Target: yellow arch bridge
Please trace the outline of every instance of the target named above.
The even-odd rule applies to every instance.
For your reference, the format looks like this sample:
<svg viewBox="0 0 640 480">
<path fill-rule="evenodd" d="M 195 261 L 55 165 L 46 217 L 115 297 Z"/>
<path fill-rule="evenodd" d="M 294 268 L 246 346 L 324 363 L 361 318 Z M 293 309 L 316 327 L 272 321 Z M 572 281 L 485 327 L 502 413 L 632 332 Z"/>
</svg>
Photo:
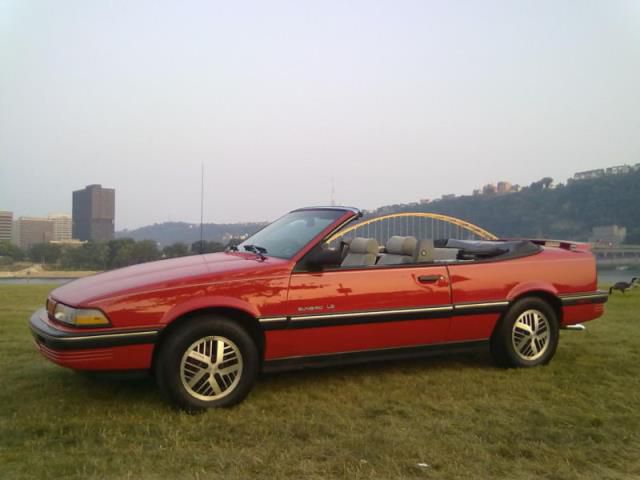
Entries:
<svg viewBox="0 0 640 480">
<path fill-rule="evenodd" d="M 358 236 L 372 238 L 376 238 L 380 244 L 385 244 L 392 235 L 414 236 L 419 239 L 428 238 L 436 239 L 441 238 L 495 240 L 499 237 L 478 226 L 464 220 L 449 216 L 435 213 L 417 212 L 413 213 L 404 212 L 385 215 L 366 219 L 342 229 L 331 236 L 328 242 L 332 242 L 344 238 L 353 238 Z"/>
</svg>

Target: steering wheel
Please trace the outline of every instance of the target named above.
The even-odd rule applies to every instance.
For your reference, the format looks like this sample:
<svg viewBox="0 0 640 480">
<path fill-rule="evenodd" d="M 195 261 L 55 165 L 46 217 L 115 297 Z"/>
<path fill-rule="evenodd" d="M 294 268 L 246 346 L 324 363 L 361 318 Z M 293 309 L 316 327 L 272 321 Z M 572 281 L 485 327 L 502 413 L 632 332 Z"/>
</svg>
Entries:
<svg viewBox="0 0 640 480">
<path fill-rule="evenodd" d="M 339 247 L 340 257 L 343 261 L 348 251 L 348 249 L 350 245 L 350 241 L 346 241 L 341 239 L 340 242 Z"/>
</svg>

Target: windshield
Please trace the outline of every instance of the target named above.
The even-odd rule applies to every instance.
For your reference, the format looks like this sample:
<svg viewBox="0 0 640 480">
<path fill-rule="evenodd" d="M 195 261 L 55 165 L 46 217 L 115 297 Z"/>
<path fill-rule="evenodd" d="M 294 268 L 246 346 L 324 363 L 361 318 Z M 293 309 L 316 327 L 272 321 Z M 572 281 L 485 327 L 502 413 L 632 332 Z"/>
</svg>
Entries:
<svg viewBox="0 0 640 480">
<path fill-rule="evenodd" d="M 292 257 L 297 253 L 316 236 L 342 216 L 346 212 L 339 210 L 303 210 L 289 213 L 264 228 L 237 246 L 239 251 L 248 251 L 259 254 L 264 253 L 265 255 L 287 259 Z"/>
</svg>

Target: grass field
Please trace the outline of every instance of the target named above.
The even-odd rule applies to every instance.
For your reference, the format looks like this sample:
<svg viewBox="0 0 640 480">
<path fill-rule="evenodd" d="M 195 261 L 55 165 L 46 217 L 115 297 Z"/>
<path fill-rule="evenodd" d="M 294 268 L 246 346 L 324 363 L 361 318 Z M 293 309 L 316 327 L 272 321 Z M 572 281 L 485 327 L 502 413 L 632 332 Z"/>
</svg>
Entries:
<svg viewBox="0 0 640 480">
<path fill-rule="evenodd" d="M 640 478 L 640 288 L 626 295 L 613 295 L 604 318 L 590 323 L 586 332 L 563 332 L 555 359 L 548 367 L 525 370 L 501 370 L 493 367 L 487 354 L 473 354 L 278 375 L 262 378 L 246 402 L 235 408 L 191 416 L 172 410 L 161 398 L 151 378 L 121 379 L 74 373 L 45 361 L 34 349 L 26 323 L 29 314 L 42 305 L 50 286 L 0 286 L 0 479 L 45 478 L 224 479 L 416 478 L 605 479 Z"/>
</svg>

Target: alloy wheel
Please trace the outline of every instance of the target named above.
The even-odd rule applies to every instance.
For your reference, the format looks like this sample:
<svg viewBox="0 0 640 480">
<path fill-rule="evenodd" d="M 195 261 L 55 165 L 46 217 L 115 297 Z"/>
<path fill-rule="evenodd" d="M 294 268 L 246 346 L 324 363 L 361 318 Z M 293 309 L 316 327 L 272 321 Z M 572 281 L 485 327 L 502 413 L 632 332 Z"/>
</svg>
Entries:
<svg viewBox="0 0 640 480">
<path fill-rule="evenodd" d="M 550 324 L 548 319 L 541 311 L 534 309 L 529 309 L 519 315 L 513 325 L 512 332 L 512 344 L 515 352 L 522 360 L 529 361 L 534 361 L 544 355 L 549 346 L 550 332 Z"/>
<path fill-rule="evenodd" d="M 207 336 L 196 341 L 188 347 L 182 357 L 180 368 L 180 377 L 184 387 L 190 395 L 200 400 L 207 401 L 219 400 L 232 392 L 238 384 L 242 375 L 243 367 L 242 355 L 236 344 L 227 338 L 220 336 Z"/>
</svg>

